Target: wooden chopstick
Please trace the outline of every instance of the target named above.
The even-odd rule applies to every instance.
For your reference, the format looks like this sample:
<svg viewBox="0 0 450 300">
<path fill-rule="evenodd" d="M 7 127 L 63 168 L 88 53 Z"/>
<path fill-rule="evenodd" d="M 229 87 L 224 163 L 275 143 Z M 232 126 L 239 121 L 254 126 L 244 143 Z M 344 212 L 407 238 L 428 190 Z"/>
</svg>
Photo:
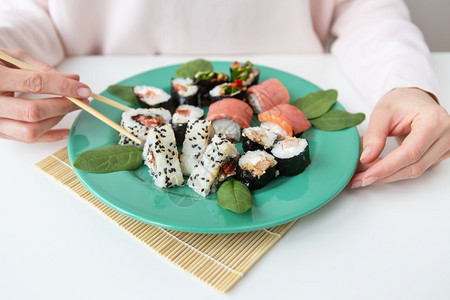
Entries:
<svg viewBox="0 0 450 300">
<path fill-rule="evenodd" d="M 112 100 L 108 98 L 98 94 L 93 93 L 91 96 L 93 98 L 104 103 L 119 109 L 123 111 L 127 111 L 127 110 L 131 109 L 131 108 L 122 104 Z"/>
<path fill-rule="evenodd" d="M 135 142 L 139 145 L 143 142 L 142 141 L 119 125 L 90 106 L 86 104 L 78 99 L 71 97 L 64 97 L 66 98 L 78 106 L 91 114 L 95 117 L 102 121 L 106 124 L 129 138 Z M 0 59 L 12 64 L 21 69 L 31 71 L 41 71 L 15 58 L 10 56 L 4 52 L 0 50 Z M 116 103 L 112 106 L 125 110 L 129 109 L 129 108 L 105 97 L 93 93 L 93 99 L 95 94 L 96 99 L 110 105 Z M 124 108 L 120 108 L 121 105 Z"/>
</svg>

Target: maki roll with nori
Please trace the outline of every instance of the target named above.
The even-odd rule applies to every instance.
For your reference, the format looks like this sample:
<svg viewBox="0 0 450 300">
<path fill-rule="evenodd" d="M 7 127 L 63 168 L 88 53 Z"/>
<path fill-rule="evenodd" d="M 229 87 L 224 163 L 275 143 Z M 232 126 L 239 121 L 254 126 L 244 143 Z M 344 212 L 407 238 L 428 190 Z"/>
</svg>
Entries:
<svg viewBox="0 0 450 300">
<path fill-rule="evenodd" d="M 222 72 L 216 71 L 200 71 L 195 74 L 194 79 L 194 83 L 198 88 L 198 94 L 199 104 L 202 106 L 210 106 L 211 102 L 209 91 L 213 89 L 216 86 L 228 82 L 228 75 Z"/>
<path fill-rule="evenodd" d="M 198 94 L 198 86 L 196 86 L 191 78 L 176 78 L 172 79 L 171 90 L 171 95 L 173 99 L 181 105 L 184 104 L 196 106 L 200 106 L 198 99 L 197 92 Z"/>
<path fill-rule="evenodd" d="M 255 127 L 250 127 L 243 129 L 242 134 L 242 145 L 244 152 L 255 150 L 270 150 L 273 146 L 277 138 L 277 134 L 267 129 L 262 127 L 257 126 Z"/>
<path fill-rule="evenodd" d="M 177 100 L 173 98 L 167 93 L 163 90 L 155 87 L 142 85 L 134 86 L 134 92 L 139 100 L 142 106 L 146 108 L 163 108 L 169 110 L 172 114 L 176 108 L 179 104 Z"/>
<path fill-rule="evenodd" d="M 252 63 L 248 61 L 245 64 L 241 65 L 238 61 L 234 61 L 236 62 L 233 62 L 230 68 L 231 78 L 231 82 L 234 82 L 238 80 L 242 81 L 242 85 L 248 87 L 250 86 L 258 83 L 260 73 L 260 69 L 255 67 L 254 67 Z"/>
<path fill-rule="evenodd" d="M 149 129 L 150 128 L 158 127 L 167 123 L 170 123 L 171 119 L 171 115 L 169 111 L 165 109 L 161 108 L 152 108 L 148 109 L 142 108 L 137 109 L 130 109 L 122 113 L 121 126 L 144 142 L 147 137 Z M 138 146 L 137 144 L 124 135 L 120 134 L 119 145 L 131 145 Z"/>
<path fill-rule="evenodd" d="M 239 153 L 234 144 L 225 139 L 222 135 L 216 134 L 212 139 L 210 144 L 208 145 L 199 162 L 195 166 L 188 180 L 188 186 L 201 196 L 205 197 L 209 194 L 215 192 L 220 182 L 226 179 L 227 177 L 235 175 L 236 165 L 239 158 Z"/>
<path fill-rule="evenodd" d="M 236 171 L 237 177 L 240 181 L 247 185 L 250 190 L 260 189 L 266 185 L 272 180 L 276 177 L 276 169 L 277 162 L 273 156 L 265 151 L 261 150 L 247 151 L 239 160 Z"/>
<path fill-rule="evenodd" d="M 209 91 L 209 95 L 211 103 L 213 103 L 222 99 L 227 98 L 233 98 L 243 100 L 247 99 L 246 98 L 246 87 L 243 86 L 241 81 L 235 81 L 237 82 L 228 83 L 224 83 L 216 86 L 211 90 Z"/>
<path fill-rule="evenodd" d="M 278 163 L 278 168 L 280 175 L 287 176 L 293 176 L 297 175 L 301 173 L 310 165 L 311 161 L 310 162 L 309 146 L 307 140 L 302 138 L 290 137 L 286 137 L 283 141 L 279 141 L 275 144 L 271 152 L 276 159 Z"/>
<path fill-rule="evenodd" d="M 185 137 L 186 129 L 187 124 L 189 120 L 196 120 L 202 118 L 204 114 L 204 110 L 198 107 L 190 105 L 180 105 L 176 110 L 172 117 L 172 126 L 175 134 L 177 145 L 182 145 Z"/>
<path fill-rule="evenodd" d="M 144 162 L 149 168 L 149 172 L 153 179 L 156 186 L 163 188 L 167 188 L 182 185 L 184 181 L 180 166 L 179 155 L 175 142 L 175 138 L 174 133 L 170 124 L 166 124 L 162 126 L 153 128 L 149 130 L 143 151 L 143 156 Z"/>
</svg>

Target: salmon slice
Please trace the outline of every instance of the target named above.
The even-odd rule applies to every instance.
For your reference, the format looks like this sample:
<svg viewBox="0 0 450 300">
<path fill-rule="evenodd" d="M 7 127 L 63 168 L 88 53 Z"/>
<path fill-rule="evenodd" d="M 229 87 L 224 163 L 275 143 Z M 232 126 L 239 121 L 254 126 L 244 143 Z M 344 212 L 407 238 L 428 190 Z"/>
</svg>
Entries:
<svg viewBox="0 0 450 300">
<path fill-rule="evenodd" d="M 296 107 L 292 105 L 288 104 L 280 104 L 267 111 L 263 112 L 258 115 L 259 122 L 272 122 L 277 124 L 284 129 L 289 136 L 302 132 L 306 130 L 311 127 L 311 124 L 303 113 Z"/>
<path fill-rule="evenodd" d="M 288 91 L 278 79 L 274 78 L 270 78 L 257 85 L 254 85 L 248 88 L 247 93 L 249 100 L 250 104 L 257 115 L 262 112 L 266 111 L 277 105 L 282 104 L 288 104 L 290 100 Z"/>
<path fill-rule="evenodd" d="M 253 112 L 251 108 L 248 104 L 241 100 L 233 98 L 225 98 L 215 102 L 209 106 L 209 110 L 206 119 L 212 121 L 219 119 L 228 119 L 233 121 L 237 123 L 241 128 L 245 128 L 249 127 L 252 118 Z"/>
</svg>

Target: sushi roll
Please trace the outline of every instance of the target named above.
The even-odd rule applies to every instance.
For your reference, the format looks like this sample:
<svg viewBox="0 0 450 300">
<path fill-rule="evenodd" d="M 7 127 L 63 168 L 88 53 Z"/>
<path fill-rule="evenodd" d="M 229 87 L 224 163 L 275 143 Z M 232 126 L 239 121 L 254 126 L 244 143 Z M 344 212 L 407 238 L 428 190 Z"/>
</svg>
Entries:
<svg viewBox="0 0 450 300">
<path fill-rule="evenodd" d="M 236 164 L 239 158 L 239 154 L 234 144 L 225 139 L 222 135 L 216 135 L 212 138 L 211 142 L 207 147 L 200 161 L 195 166 L 188 180 L 188 186 L 201 196 L 205 197 L 209 194 L 215 192 L 219 184 L 229 176 L 235 175 Z"/>
<path fill-rule="evenodd" d="M 141 141 L 145 142 L 148 132 L 149 128 L 152 128 L 160 126 L 171 122 L 171 115 L 169 111 L 165 109 L 161 108 L 152 108 L 148 109 L 140 108 L 138 109 L 131 109 L 124 112 L 122 114 L 121 126 L 128 131 L 138 137 Z M 130 145 L 139 146 L 123 134 L 121 133 L 119 143 L 121 145 Z"/>
<path fill-rule="evenodd" d="M 270 150 L 273 146 L 277 138 L 277 134 L 263 127 L 255 126 L 257 127 L 250 127 L 243 129 L 242 134 L 242 145 L 244 152 L 252 150 Z"/>
<path fill-rule="evenodd" d="M 289 104 L 290 102 L 289 92 L 279 80 L 275 78 L 271 78 L 264 81 L 260 84 L 249 87 L 247 91 L 247 100 L 253 109 L 256 114 L 266 111 L 277 105 L 282 104 Z"/>
<path fill-rule="evenodd" d="M 211 90 L 209 91 L 209 95 L 211 103 L 213 103 L 219 100 L 226 98 L 233 98 L 243 100 L 245 100 L 246 96 L 246 87 L 242 86 L 242 81 L 238 81 L 231 83 L 224 83 L 216 86 Z"/>
<path fill-rule="evenodd" d="M 162 188 L 167 188 L 182 185 L 184 180 L 181 170 L 178 151 L 176 146 L 174 133 L 170 124 L 166 124 L 162 126 L 153 128 L 150 129 L 144 146 L 143 153 L 144 162 L 149 168 L 149 172 L 153 178 L 155 185 Z"/>
<path fill-rule="evenodd" d="M 198 91 L 198 87 L 196 86 L 191 78 L 176 78 L 172 79 L 171 90 L 171 97 L 177 102 L 181 105 L 185 104 L 189 105 L 198 106 L 200 105 L 198 99 L 197 95 Z"/>
<path fill-rule="evenodd" d="M 274 156 L 262 150 L 256 150 L 254 151 L 247 151 L 244 155 L 240 157 L 237 167 L 236 174 L 238 179 L 243 183 L 248 186 L 250 190 L 260 189 L 266 185 L 276 177 L 277 167 L 276 169 L 277 162 L 274 157 Z"/>
<path fill-rule="evenodd" d="M 300 174 L 311 164 L 309 150 L 309 145 L 306 139 L 293 137 L 288 137 L 283 140 L 277 142 L 271 152 L 276 159 L 278 163 L 278 168 L 280 175 L 287 176 L 294 176 Z"/>
<path fill-rule="evenodd" d="M 241 128 L 238 123 L 232 120 L 228 119 L 218 119 L 212 122 L 212 124 L 213 128 L 216 133 L 224 135 L 227 140 L 233 143 L 239 142 L 241 137 Z"/>
<path fill-rule="evenodd" d="M 195 74 L 194 79 L 194 84 L 198 86 L 198 98 L 200 106 L 208 106 L 212 103 L 209 95 L 209 91 L 213 89 L 216 86 L 228 82 L 228 75 L 222 72 L 216 71 L 200 71 Z"/>
<path fill-rule="evenodd" d="M 148 108 L 164 108 L 168 110 L 172 113 L 174 112 L 176 108 L 179 104 L 177 100 L 172 97 L 162 89 L 150 86 L 139 85 L 134 87 L 134 92 L 139 100 L 143 107 Z"/>
<path fill-rule="evenodd" d="M 235 142 L 239 141 L 241 136 L 241 128 L 245 128 L 249 127 L 252 118 L 253 112 L 250 106 L 246 103 L 240 100 L 232 98 L 225 98 L 210 105 L 206 119 L 213 121 L 213 126 L 216 132 L 219 133 L 224 134 L 230 141 Z"/>
<path fill-rule="evenodd" d="M 241 65 L 238 61 L 234 61 L 230 68 L 231 76 L 231 81 L 234 82 L 238 80 L 242 80 L 242 85 L 248 87 L 258 83 L 260 73 L 260 69 L 255 67 L 254 67 L 252 63 L 248 61 L 245 64 Z"/>
<path fill-rule="evenodd" d="M 187 124 L 186 133 L 185 138 L 183 144 L 182 153 L 180 159 L 181 164 L 181 168 L 183 175 L 189 176 L 192 172 L 195 166 L 201 158 L 204 152 L 211 139 L 214 135 L 214 129 L 212 126 L 211 121 L 203 120 L 197 119 L 199 120 L 189 120 Z"/>
<path fill-rule="evenodd" d="M 186 130 L 187 124 L 189 120 L 195 120 L 199 119 L 203 117 L 204 113 L 203 109 L 195 106 L 189 105 L 180 105 L 176 110 L 172 117 L 172 126 L 175 133 L 176 140 L 178 146 L 182 145 L 185 137 Z"/>
<path fill-rule="evenodd" d="M 267 122 L 273 123 L 277 125 L 289 136 L 296 135 L 308 129 L 312 126 L 304 114 L 296 107 L 292 105 L 288 104 L 281 104 L 259 114 L 258 115 L 258 120 L 263 123 L 264 122 L 264 127 L 270 126 L 277 129 L 281 132 L 276 126 L 272 124 L 268 125 Z"/>
<path fill-rule="evenodd" d="M 276 134 L 276 140 L 282 140 L 287 137 L 289 136 L 285 129 L 284 129 L 279 125 L 277 123 L 268 121 L 269 122 L 262 122 L 260 123 L 260 127 L 268 130 Z"/>
</svg>

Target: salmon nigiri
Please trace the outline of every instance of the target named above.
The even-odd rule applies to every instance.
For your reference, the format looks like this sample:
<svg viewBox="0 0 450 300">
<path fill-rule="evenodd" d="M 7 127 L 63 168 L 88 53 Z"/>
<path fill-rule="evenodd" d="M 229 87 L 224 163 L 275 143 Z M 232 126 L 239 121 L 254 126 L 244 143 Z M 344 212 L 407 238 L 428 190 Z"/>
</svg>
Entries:
<svg viewBox="0 0 450 300">
<path fill-rule="evenodd" d="M 287 135 L 292 136 L 299 133 L 304 131 L 311 127 L 311 124 L 303 113 L 296 107 L 292 105 L 288 104 L 281 104 L 274 107 L 267 111 L 263 112 L 258 115 L 259 122 L 269 122 L 274 123 L 280 127 L 285 131 Z"/>
<path fill-rule="evenodd" d="M 266 111 L 277 105 L 282 104 L 288 104 L 290 100 L 288 91 L 279 80 L 275 78 L 271 78 L 264 81 L 260 84 L 251 86 L 247 91 L 248 99 L 249 102 L 256 114 Z"/>
</svg>

